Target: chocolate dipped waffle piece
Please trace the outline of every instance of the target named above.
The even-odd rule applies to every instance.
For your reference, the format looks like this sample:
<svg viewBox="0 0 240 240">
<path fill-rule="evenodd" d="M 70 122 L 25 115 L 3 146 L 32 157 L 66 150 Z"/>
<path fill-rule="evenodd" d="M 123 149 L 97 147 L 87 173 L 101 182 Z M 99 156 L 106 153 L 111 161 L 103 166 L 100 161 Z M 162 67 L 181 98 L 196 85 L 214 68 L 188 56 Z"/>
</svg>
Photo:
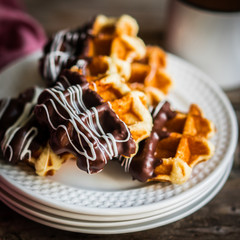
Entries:
<svg viewBox="0 0 240 240">
<path fill-rule="evenodd" d="M 138 91 L 132 91 L 121 76 L 117 73 L 113 73 L 94 82 L 90 82 L 90 88 L 94 90 L 102 97 L 105 102 L 109 101 L 113 110 L 122 121 L 127 125 L 136 144 L 138 145 L 138 143 L 149 136 L 152 128 L 152 118 L 150 113 L 147 107 L 146 95 L 142 92 Z"/>
<path fill-rule="evenodd" d="M 112 72 L 112 73 L 103 77 L 98 77 L 96 81 L 91 81 L 89 85 L 90 88 L 95 91 L 102 97 L 105 102 L 110 102 L 111 106 L 114 111 L 123 122 L 127 125 L 130 130 L 132 136 L 137 145 L 141 141 L 149 136 L 152 128 L 152 118 L 150 113 L 147 107 L 147 99 L 146 95 L 142 92 L 138 91 L 131 91 L 131 90 L 123 77 L 122 77 L 117 73 Z"/>
<path fill-rule="evenodd" d="M 47 147 L 48 135 L 48 131 L 37 123 L 33 110 L 39 95 L 42 90 L 39 88 L 31 88 L 22 93 L 16 98 L 1 99 L 0 104 L 0 132 L 1 152 L 4 159 L 10 163 L 15 164 L 22 162 L 30 163 L 35 169 L 36 173 L 39 175 L 51 175 L 58 169 L 59 169 L 64 160 L 53 153 L 49 147 Z M 49 154 L 45 154 L 46 150 L 47 150 Z"/>
<path fill-rule="evenodd" d="M 131 159 L 124 159 L 122 164 L 128 169 L 133 178 L 143 182 L 150 181 L 168 181 L 177 184 L 181 184 L 188 180 L 191 174 L 192 168 L 200 162 L 205 161 L 212 157 L 214 150 L 214 146 L 207 139 L 214 134 L 214 127 L 212 123 L 204 117 L 201 111 L 197 105 L 191 105 L 188 113 L 186 114 L 174 112 L 170 109 L 170 104 L 167 102 L 161 106 L 161 104 L 157 106 L 153 114 L 154 124 L 150 137 L 140 144 L 139 152 Z"/>
<path fill-rule="evenodd" d="M 120 60 L 129 62 L 143 58 L 146 52 L 144 42 L 136 36 L 138 31 L 138 26 L 135 20 L 129 16 L 125 15 L 119 18 L 108 18 L 102 15 L 101 14 L 82 27 L 75 30 L 64 30 L 57 33 L 49 40 L 44 49 L 43 57 L 40 60 L 40 71 L 43 78 L 47 80 L 48 85 L 53 85 L 63 69 L 69 69 L 73 66 L 77 67 L 84 75 L 87 64 L 96 61 L 91 59 L 98 56 L 107 56 L 113 59 L 116 59 L 115 62 L 119 62 Z M 89 69 L 93 69 L 90 65 Z"/>
<path fill-rule="evenodd" d="M 95 20 L 93 20 L 79 28 L 74 30 L 68 30 L 68 29 L 57 32 L 47 43 L 44 48 L 43 52 L 43 56 L 40 60 L 40 72 L 43 78 L 47 81 L 48 85 L 53 85 L 57 79 L 62 70 L 66 68 L 70 68 L 71 66 L 75 65 L 84 71 L 87 62 L 80 58 L 79 60 L 78 56 L 82 55 L 83 56 L 88 56 L 89 48 L 89 43 L 91 36 L 91 31 Z"/>
<path fill-rule="evenodd" d="M 9 98 L 1 100 L 0 105 L 0 135 L 1 147 L 2 153 L 5 159 L 14 164 L 27 158 L 31 158 L 34 150 L 37 151 L 41 146 L 45 144 L 46 139 L 41 134 L 42 131 L 39 131 L 39 126 L 34 117 L 33 113 L 33 109 L 37 101 L 37 99 L 41 91 L 39 88 L 33 88 L 27 90 L 21 94 L 16 98 L 11 99 Z"/>
<path fill-rule="evenodd" d="M 101 171 L 107 162 L 115 157 L 121 155 L 129 157 L 135 153 L 136 149 L 136 145 L 129 130 L 124 122 L 120 120 L 113 110 L 108 102 L 104 102 L 102 98 L 94 91 L 89 88 L 89 84 L 85 78 L 78 73 L 67 70 L 60 76 L 60 81 L 55 87 L 44 90 L 40 96 L 36 107 L 34 113 L 40 124 L 48 127 L 50 134 L 49 143 L 54 152 L 58 155 L 68 153 L 73 154 L 76 158 L 78 167 L 83 170 L 89 173 L 95 173 Z M 73 80 L 79 83 L 73 86 Z"/>
</svg>

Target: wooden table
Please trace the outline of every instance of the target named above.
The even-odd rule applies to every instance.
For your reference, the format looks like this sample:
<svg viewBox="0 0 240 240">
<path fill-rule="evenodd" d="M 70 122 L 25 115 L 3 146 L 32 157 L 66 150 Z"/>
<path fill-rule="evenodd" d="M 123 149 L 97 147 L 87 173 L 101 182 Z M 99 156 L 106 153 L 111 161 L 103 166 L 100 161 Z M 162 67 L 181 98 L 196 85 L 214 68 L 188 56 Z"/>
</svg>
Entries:
<svg viewBox="0 0 240 240">
<path fill-rule="evenodd" d="M 31 221 L 13 211 L 0 202 L 0 240 L 23 240 L 56 239 L 60 240 L 65 239 L 129 239 L 194 239 L 221 239 L 228 240 L 240 239 L 240 144 L 238 141 L 238 146 L 235 155 L 233 168 L 229 178 L 221 191 L 212 201 L 195 213 L 177 222 L 161 227 L 145 231 L 119 235 L 94 235 L 74 233 L 54 229 Z M 78 26 L 95 14 L 100 13 L 117 16 L 126 13 L 130 14 L 138 20 L 140 27 L 140 35 L 146 43 L 164 45 L 164 36 L 167 7 L 167 0 L 150 0 L 146 1 L 140 0 L 123 0 L 114 2 L 115 5 L 110 5 L 111 1 L 104 0 L 100 1 L 94 0 L 83 1 L 71 0 L 66 1 L 62 0 L 42 1 L 44 0 L 24 0 L 27 10 L 42 24 L 48 35 L 50 35 L 61 28 Z M 226 92 L 234 107 L 238 120 L 238 126 L 240 122 L 240 89 Z"/>
</svg>

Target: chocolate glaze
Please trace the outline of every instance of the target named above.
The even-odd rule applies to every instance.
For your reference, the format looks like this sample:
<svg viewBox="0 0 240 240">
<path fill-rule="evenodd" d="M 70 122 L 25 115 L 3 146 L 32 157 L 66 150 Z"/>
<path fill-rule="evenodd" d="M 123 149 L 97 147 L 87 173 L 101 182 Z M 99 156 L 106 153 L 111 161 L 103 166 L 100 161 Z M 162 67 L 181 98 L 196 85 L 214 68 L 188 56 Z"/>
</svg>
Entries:
<svg viewBox="0 0 240 240">
<path fill-rule="evenodd" d="M 98 172 L 103 169 L 107 161 L 122 154 L 129 156 L 135 152 L 136 146 L 127 127 L 116 115 L 108 103 L 104 103 L 102 98 L 96 92 L 89 89 L 89 85 L 82 76 L 75 72 L 65 70 L 60 79 L 66 82 L 66 80 L 70 83 L 79 83 L 75 85 L 68 86 L 67 84 L 57 85 L 53 88 L 47 89 L 41 94 L 34 112 L 36 117 L 41 124 L 48 127 L 51 133 L 49 143 L 54 152 L 58 154 L 71 153 L 77 158 L 77 164 L 79 168 L 90 173 Z"/>
<path fill-rule="evenodd" d="M 162 159 L 159 159 L 154 156 L 157 146 L 157 145 L 160 140 L 169 136 L 169 133 L 164 129 L 164 125 L 167 121 L 175 116 L 175 112 L 170 109 L 170 102 L 165 102 L 159 110 L 154 112 L 153 126 L 150 137 L 140 143 L 138 152 L 132 159 L 129 167 L 129 171 L 133 178 L 138 180 L 142 182 L 146 182 L 149 179 L 155 176 L 154 174 L 154 170 L 158 165 L 162 164 Z"/>
<path fill-rule="evenodd" d="M 44 130 L 38 123 L 35 118 L 33 114 L 33 108 L 36 103 L 37 97 L 40 91 L 39 89 L 31 88 L 20 94 L 17 98 L 9 99 L 4 99 L 0 100 L 0 135 L 1 149 L 3 157 L 7 160 L 12 163 L 16 163 L 21 160 L 29 159 L 31 157 L 37 157 L 40 148 L 46 144 L 47 138 L 47 134 L 44 134 Z"/>
<path fill-rule="evenodd" d="M 89 22 L 81 27 L 74 30 L 68 30 L 60 31 L 53 36 L 47 43 L 44 48 L 44 54 L 40 61 L 40 72 L 42 76 L 47 82 L 48 85 L 51 86 L 55 83 L 59 75 L 63 69 L 68 69 L 75 65 L 79 66 L 81 68 L 85 69 L 88 60 L 83 58 L 88 55 L 89 47 L 89 42 L 92 37 L 92 30 L 95 18 Z"/>
</svg>

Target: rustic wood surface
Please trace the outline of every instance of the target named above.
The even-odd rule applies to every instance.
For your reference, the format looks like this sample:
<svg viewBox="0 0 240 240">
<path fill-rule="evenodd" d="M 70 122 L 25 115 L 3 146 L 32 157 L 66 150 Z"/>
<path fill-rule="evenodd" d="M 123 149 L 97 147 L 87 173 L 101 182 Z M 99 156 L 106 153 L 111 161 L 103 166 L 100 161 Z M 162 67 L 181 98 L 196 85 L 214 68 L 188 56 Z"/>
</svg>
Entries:
<svg viewBox="0 0 240 240">
<path fill-rule="evenodd" d="M 212 201 L 195 213 L 177 222 L 161 227 L 145 231 L 133 233 L 117 235 L 94 235 L 74 233 L 59 230 L 36 223 L 18 214 L 0 202 L 0 240 L 25 240 L 56 239 L 60 240 L 67 239 L 112 239 L 124 239 L 128 240 L 133 239 L 206 239 L 231 240 L 240 239 L 240 144 L 238 141 L 238 146 L 235 153 L 233 169 L 226 183 L 222 189 Z M 100 1 L 94 0 L 83 1 L 71 0 L 66 1 L 62 0 L 54 0 L 50 1 L 38 0 L 23 0 L 27 11 L 42 24 L 48 36 L 61 28 L 77 26 L 87 20 L 92 16 L 98 13 L 102 13 L 110 15 L 118 16 L 124 13 L 130 14 L 138 20 L 140 27 L 140 35 L 147 43 L 164 45 L 164 31 L 166 31 L 167 4 L 168 0 L 150 0 L 146 1 L 134 0 L 109 1 L 105 0 Z M 240 89 L 226 92 L 235 110 L 238 120 L 240 124 Z"/>
</svg>

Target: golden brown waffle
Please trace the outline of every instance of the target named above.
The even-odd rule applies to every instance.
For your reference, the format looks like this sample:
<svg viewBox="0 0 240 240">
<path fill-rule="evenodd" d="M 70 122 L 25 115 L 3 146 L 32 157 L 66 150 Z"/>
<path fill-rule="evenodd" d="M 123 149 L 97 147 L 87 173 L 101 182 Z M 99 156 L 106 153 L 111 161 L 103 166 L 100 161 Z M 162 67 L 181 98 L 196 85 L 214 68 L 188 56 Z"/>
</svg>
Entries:
<svg viewBox="0 0 240 240">
<path fill-rule="evenodd" d="M 152 118 L 146 106 L 146 97 L 144 93 L 137 91 L 131 91 L 121 98 L 115 100 L 111 102 L 111 104 L 113 109 L 122 121 L 124 121 L 130 130 L 132 136 L 136 143 L 138 143 L 149 136 L 152 128 Z"/>
<path fill-rule="evenodd" d="M 191 104 L 188 114 L 179 113 L 172 119 L 166 122 L 165 127 L 166 131 L 170 132 L 170 136 L 159 141 L 157 147 L 155 154 L 155 157 L 161 159 L 162 163 L 155 168 L 154 172 L 156 176 L 147 181 L 169 181 L 173 183 L 180 184 L 184 183 L 190 177 L 193 167 L 199 163 L 207 160 L 213 156 L 214 151 L 214 147 L 212 143 L 207 140 L 214 134 L 215 130 L 212 122 L 203 117 L 203 113 L 197 105 Z"/>
<path fill-rule="evenodd" d="M 35 169 L 36 174 L 40 176 L 54 175 L 57 170 L 59 170 L 62 165 L 66 160 L 71 158 L 70 154 L 66 154 L 61 156 L 58 155 L 53 152 L 49 145 L 47 145 L 41 152 L 39 156 L 40 157 L 34 158 L 32 156 L 32 158 L 28 160 L 28 163 L 34 167 Z"/>
<path fill-rule="evenodd" d="M 138 29 L 137 21 L 128 15 L 124 15 L 119 18 L 108 18 L 100 14 L 96 19 L 93 25 L 92 33 L 92 37 L 89 41 L 88 45 L 88 51 L 87 56 L 91 57 L 96 56 L 103 55 L 112 57 L 117 58 L 131 62 L 131 61 L 141 59 L 145 54 L 145 44 L 141 39 L 137 37 Z"/>
<path fill-rule="evenodd" d="M 162 100 L 169 91 L 172 86 L 172 80 L 165 71 L 166 63 L 166 55 L 164 51 L 160 48 L 156 46 L 147 46 L 145 56 L 139 61 L 134 61 L 131 65 L 131 75 L 128 81 L 130 88 L 142 91 L 146 93 L 148 97 L 148 105 L 155 106 Z"/>
<path fill-rule="evenodd" d="M 108 75 L 117 73 L 123 78 L 122 83 L 126 82 L 131 90 L 141 91 L 146 94 L 147 98 L 147 106 L 156 106 L 161 100 L 165 98 L 168 92 L 172 85 L 172 82 L 170 78 L 166 73 L 164 69 L 166 65 L 166 57 L 164 52 L 160 49 L 156 47 L 148 47 L 148 55 L 143 59 L 139 62 L 135 62 L 131 63 L 118 58 L 117 57 L 99 56 L 92 57 L 91 61 L 87 64 L 86 71 L 86 77 L 89 82 L 97 80 Z M 76 66 L 74 66 L 70 69 L 73 71 L 82 71 Z"/>
<path fill-rule="evenodd" d="M 106 56 L 96 56 L 91 58 L 86 66 L 85 75 L 87 79 L 89 82 L 97 80 L 102 77 L 104 77 L 107 75 L 118 73 L 122 78 L 123 77 L 125 83 L 125 79 L 129 79 L 131 71 L 131 67 L 129 63 L 120 59 Z M 82 69 L 77 66 L 73 66 L 70 70 L 72 71 L 76 71 L 82 74 Z"/>
<path fill-rule="evenodd" d="M 89 52 L 86 56 L 91 57 L 91 61 L 88 62 L 86 74 L 89 81 L 93 81 L 97 78 L 114 73 L 117 73 L 125 79 L 131 90 L 136 90 L 144 92 L 147 97 L 147 106 L 155 106 L 165 97 L 172 85 L 171 79 L 165 71 L 166 65 L 166 54 L 162 49 L 156 46 L 148 46 L 146 47 L 142 40 L 136 37 L 138 32 L 138 25 L 134 19 L 126 15 L 124 15 L 118 19 L 114 18 L 108 18 L 100 14 L 96 19 L 94 23 L 92 32 L 93 38 L 89 40 Z M 75 65 L 72 69 L 78 69 Z"/>
<path fill-rule="evenodd" d="M 110 55 L 112 57 L 118 58 L 126 61 L 131 62 L 134 60 L 136 60 L 140 59 L 144 56 L 146 51 L 144 42 L 139 38 L 126 35 L 120 35 L 114 39 L 111 46 Z"/>
<path fill-rule="evenodd" d="M 94 35 L 103 34 L 109 35 L 118 34 L 118 35 L 125 34 L 131 36 L 136 36 L 138 32 L 139 28 L 137 23 L 135 19 L 128 15 L 123 15 L 119 18 L 109 17 L 107 17 L 103 15 L 98 15 L 94 23 L 93 29 L 93 33 Z"/>
<path fill-rule="evenodd" d="M 90 87 L 91 89 L 96 91 L 104 100 L 105 101 L 109 101 L 111 102 L 117 99 L 120 99 L 131 91 L 127 84 L 125 84 L 124 80 L 119 74 L 115 73 L 108 75 L 98 79 L 99 80 L 93 81 L 90 83 Z"/>
</svg>

